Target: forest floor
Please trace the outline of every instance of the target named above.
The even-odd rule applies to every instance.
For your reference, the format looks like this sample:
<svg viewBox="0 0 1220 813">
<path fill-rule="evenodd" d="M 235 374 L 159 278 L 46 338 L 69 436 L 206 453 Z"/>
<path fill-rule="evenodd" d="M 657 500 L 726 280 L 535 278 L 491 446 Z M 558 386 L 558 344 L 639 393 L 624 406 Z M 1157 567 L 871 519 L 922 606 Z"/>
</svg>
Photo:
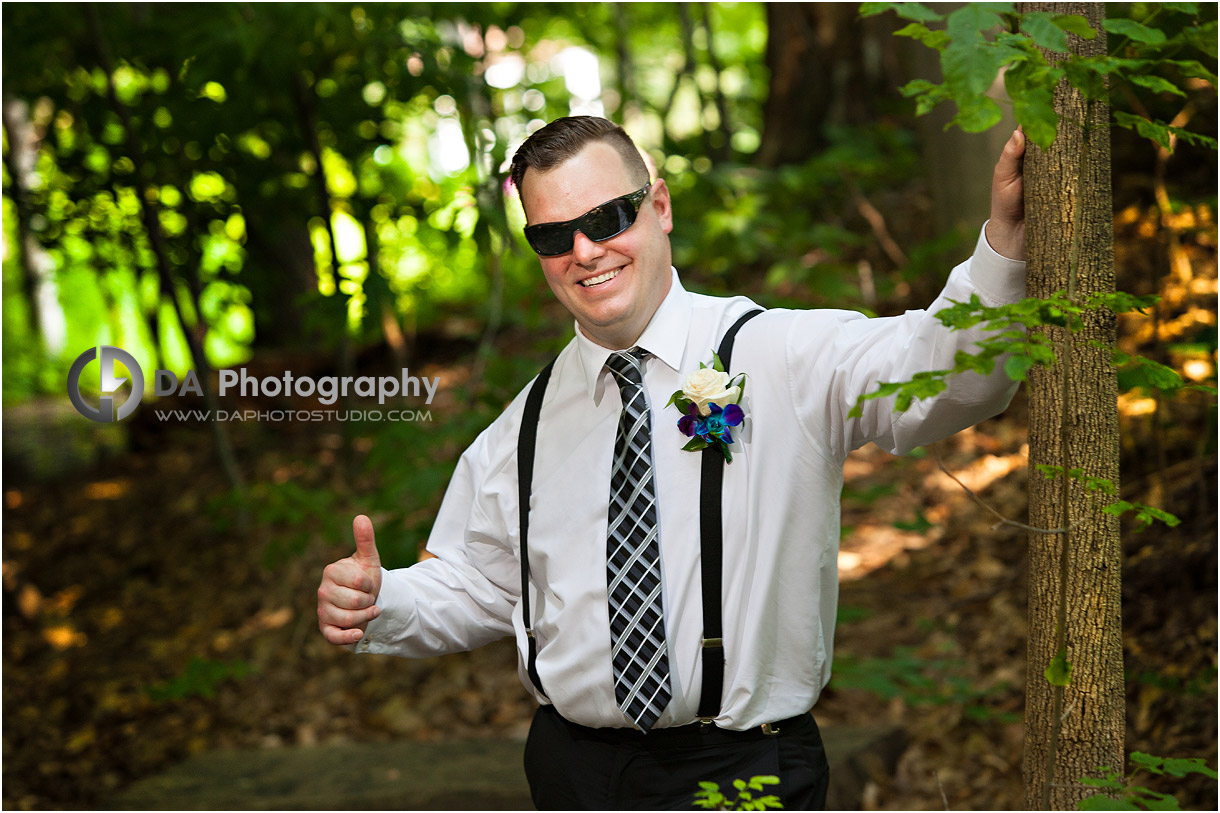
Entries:
<svg viewBox="0 0 1220 813">
<path fill-rule="evenodd" d="M 184 431 L 84 476 L 6 490 L 4 520 L 4 806 L 10 809 L 94 807 L 124 786 L 192 753 L 223 747 L 274 748 L 297 744 L 414 739 L 523 738 L 533 707 L 517 679 L 514 651 L 506 641 L 471 653 L 421 661 L 351 656 L 327 645 L 316 631 L 314 590 L 323 564 L 348 553 L 344 541 L 315 539 L 305 551 L 271 570 L 263 564 L 258 534 L 218 533 L 204 503 L 225 489 L 206 434 Z M 1010 528 L 992 529 L 996 520 L 940 472 L 932 455 L 894 458 L 874 449 L 854 453 L 846 468 L 841 608 L 836 644 L 836 678 L 814 711 L 822 725 L 893 723 L 906 730 L 911 743 L 894 776 L 879 777 L 867 788 L 866 805 L 878 809 L 939 809 L 984 809 L 1020 808 L 1027 565 L 1026 535 Z M 1128 699 L 1127 750 L 1216 760 L 1216 485 L 1214 457 L 1185 466 L 1162 490 L 1184 518 L 1182 526 L 1125 534 L 1124 633 Z M 986 501 L 1014 520 L 1025 518 L 1024 411 L 1020 397 L 1008 413 L 940 444 L 945 464 Z M 306 431 L 278 437 L 275 451 L 258 456 L 259 476 L 271 478 L 291 461 L 327 459 L 326 443 Z M 1216 784 L 1196 778 L 1173 786 L 1187 808 L 1216 809 Z M 237 433 L 239 455 L 251 460 L 247 443 L 268 441 Z"/>
<path fill-rule="evenodd" d="M 267 748 L 343 742 L 524 737 L 534 706 L 519 683 L 511 643 L 424 661 L 352 656 L 327 644 L 316 631 L 315 589 L 324 564 L 350 553 L 350 516 L 366 510 L 371 484 L 361 466 L 388 436 L 375 432 L 349 439 L 355 458 L 342 475 L 340 430 L 316 431 L 308 425 L 230 424 L 248 482 L 292 485 L 326 500 L 271 517 L 256 512 L 249 531 L 234 529 L 232 513 L 214 502 L 228 490 L 207 431 L 157 424 L 143 406 L 130 422 L 130 452 L 90 469 L 48 481 L 18 482 L 6 469 L 3 502 L 3 804 L 6 809 L 95 808 L 124 787 L 192 754 L 219 748 Z M 835 643 L 835 677 L 814 711 L 821 725 L 899 725 L 911 743 L 893 775 L 875 777 L 864 794 L 869 809 L 1021 809 L 1028 561 L 1029 536 L 1005 526 L 942 473 L 932 451 L 895 458 L 870 447 L 852 454 L 845 469 L 840 614 Z M 1123 626 L 1127 707 L 1126 750 L 1217 762 L 1217 533 L 1214 407 L 1198 392 L 1172 403 L 1122 396 L 1124 498 L 1163 506 L 1184 520 L 1175 529 L 1157 525 L 1138 533 L 1124 521 Z M 945 466 L 1001 515 L 1022 522 L 1026 516 L 1026 417 L 1023 390 L 1006 413 L 938 444 Z M 1143 774 L 1139 783 L 1177 794 L 1185 809 L 1216 810 L 1217 782 L 1198 777 L 1166 783 Z M 422 374 L 447 376 L 435 413 L 456 415 L 450 383 L 461 378 L 443 362 Z M 1198 295 L 1214 329 L 1215 265 L 1212 243 L 1210 289 Z M 288 555 L 281 546 L 287 530 L 301 541 Z M 423 522 L 435 506 L 417 505 Z"/>
</svg>

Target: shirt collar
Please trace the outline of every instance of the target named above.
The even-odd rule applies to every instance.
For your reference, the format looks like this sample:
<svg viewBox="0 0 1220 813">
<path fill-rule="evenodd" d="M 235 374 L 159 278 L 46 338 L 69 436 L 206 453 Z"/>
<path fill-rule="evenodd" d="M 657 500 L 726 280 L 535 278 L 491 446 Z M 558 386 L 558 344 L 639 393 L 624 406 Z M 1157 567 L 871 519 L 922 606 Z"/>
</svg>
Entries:
<svg viewBox="0 0 1220 813">
<path fill-rule="evenodd" d="M 671 267 L 671 288 L 636 343 L 675 371 L 680 371 L 691 318 L 692 304 L 690 296 L 681 285 L 676 270 Z M 611 351 L 587 338 L 577 323 L 575 332 L 577 349 L 590 398 L 595 398 L 598 384 Z"/>
</svg>

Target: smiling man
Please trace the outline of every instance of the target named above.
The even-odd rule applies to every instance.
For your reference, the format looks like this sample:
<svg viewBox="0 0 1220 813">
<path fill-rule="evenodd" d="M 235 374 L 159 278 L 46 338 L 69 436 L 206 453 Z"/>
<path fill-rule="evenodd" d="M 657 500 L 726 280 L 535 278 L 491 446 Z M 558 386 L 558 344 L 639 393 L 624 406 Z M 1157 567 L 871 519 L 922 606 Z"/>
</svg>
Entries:
<svg viewBox="0 0 1220 813">
<path fill-rule="evenodd" d="M 788 809 L 819 809 L 825 802 L 829 770 L 811 709 L 831 676 L 842 465 L 849 451 L 871 441 L 896 454 L 948 435 L 1004 410 L 1015 388 L 1002 374 L 954 376 L 945 391 L 898 415 L 891 399 L 870 400 L 859 417 L 848 416 L 858 397 L 883 382 L 946 366 L 979 337 L 971 331 L 948 332 L 933 315 L 951 300 L 977 296 L 989 306 L 1015 301 L 1024 295 L 1024 237 L 1020 132 L 1007 143 L 992 179 L 992 212 L 972 258 L 953 269 L 941 295 L 928 310 L 872 320 L 849 310 L 762 310 L 744 297 L 716 298 L 686 292 L 670 262 L 673 213 L 665 180 L 652 180 L 630 137 L 604 118 L 569 116 L 540 129 L 516 152 L 512 172 L 527 218 L 526 235 L 551 289 L 576 320 L 576 337 L 462 456 L 428 540 L 430 559 L 394 572 L 381 569 L 370 521 L 361 515 L 354 522 L 356 554 L 327 566 L 318 592 L 320 629 L 329 642 L 359 651 L 423 657 L 468 649 L 514 634 L 523 684 L 540 703 L 526 747 L 526 771 L 538 809 L 690 809 L 699 782 L 778 775 L 773 791 Z M 729 371 L 708 371 L 716 350 Z M 666 405 L 681 390 L 683 409 Z"/>
</svg>

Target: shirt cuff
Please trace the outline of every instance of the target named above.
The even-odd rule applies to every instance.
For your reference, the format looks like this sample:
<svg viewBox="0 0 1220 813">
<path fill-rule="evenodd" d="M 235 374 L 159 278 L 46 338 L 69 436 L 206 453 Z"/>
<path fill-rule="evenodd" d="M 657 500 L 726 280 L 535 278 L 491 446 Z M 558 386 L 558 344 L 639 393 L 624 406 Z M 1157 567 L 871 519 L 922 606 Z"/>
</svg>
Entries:
<svg viewBox="0 0 1220 813">
<path fill-rule="evenodd" d="M 390 612 L 390 607 L 402 607 L 405 590 L 398 586 L 397 579 L 392 578 L 389 571 L 383 567 L 381 571 L 381 590 L 374 604 L 381 608 L 381 614 L 367 624 L 361 639 L 355 643 L 344 645 L 347 649 L 358 654 L 384 652 L 388 649 L 386 645 L 395 631 L 401 628 L 404 623 L 403 614 Z"/>
<path fill-rule="evenodd" d="M 993 306 L 1020 301 L 1026 294 L 1026 262 L 1010 259 L 999 254 L 990 245 L 986 237 L 986 223 L 983 224 L 971 262 L 970 278 L 984 303 Z"/>
</svg>

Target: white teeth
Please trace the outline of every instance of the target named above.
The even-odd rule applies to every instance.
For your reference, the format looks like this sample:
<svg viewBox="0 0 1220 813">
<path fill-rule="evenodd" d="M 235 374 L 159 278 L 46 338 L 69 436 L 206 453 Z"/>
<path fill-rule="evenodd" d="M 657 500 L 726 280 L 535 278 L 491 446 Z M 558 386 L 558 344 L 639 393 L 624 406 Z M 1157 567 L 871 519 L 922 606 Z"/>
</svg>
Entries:
<svg viewBox="0 0 1220 813">
<path fill-rule="evenodd" d="M 606 282 L 615 277 L 620 273 L 621 269 L 617 269 L 586 280 L 581 281 L 581 285 L 585 287 L 591 287 Z"/>
</svg>

